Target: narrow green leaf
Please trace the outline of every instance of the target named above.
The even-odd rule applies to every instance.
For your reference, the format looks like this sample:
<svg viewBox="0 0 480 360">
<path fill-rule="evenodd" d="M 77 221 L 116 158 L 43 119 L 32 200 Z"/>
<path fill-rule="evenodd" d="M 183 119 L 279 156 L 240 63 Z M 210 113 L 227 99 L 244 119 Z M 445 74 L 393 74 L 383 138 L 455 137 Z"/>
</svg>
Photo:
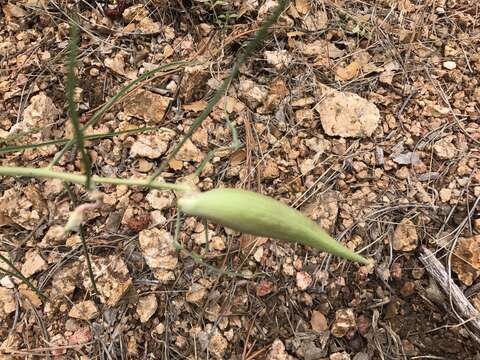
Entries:
<svg viewBox="0 0 480 360">
<path fill-rule="evenodd" d="M 61 144 L 65 144 L 73 139 L 61 138 L 63 139 L 55 139 L 47 141 L 41 143 L 21 145 L 17 145 L 4 147 L 0 149 L 0 154 L 10 153 L 17 152 L 25 150 L 38 148 L 52 145 Z M 84 141 L 97 140 L 107 138 L 111 138 L 117 136 L 127 134 L 135 134 L 150 131 L 154 131 L 159 129 L 156 127 L 143 127 L 141 128 L 129 129 L 115 132 L 101 133 L 92 135 L 84 136 Z"/>
</svg>

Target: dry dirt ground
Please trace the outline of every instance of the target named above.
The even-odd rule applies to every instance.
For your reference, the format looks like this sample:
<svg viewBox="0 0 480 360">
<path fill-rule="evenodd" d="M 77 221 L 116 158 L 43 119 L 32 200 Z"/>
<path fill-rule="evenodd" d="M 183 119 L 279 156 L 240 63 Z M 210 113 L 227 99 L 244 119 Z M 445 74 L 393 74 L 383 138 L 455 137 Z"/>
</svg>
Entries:
<svg viewBox="0 0 480 360">
<path fill-rule="evenodd" d="M 90 199 L 81 186 L 64 186 L 60 181 L 3 177 L 0 184 L 0 253 L 50 299 L 46 301 L 6 271 L 0 273 L 0 359 L 55 357 L 74 359 L 356 359 L 480 359 L 478 316 L 480 305 L 480 218 L 478 208 L 480 193 L 480 30 L 480 4 L 473 0 L 429 0 L 362 1 L 293 0 L 267 38 L 241 68 L 225 96 L 161 176 L 171 183 L 193 173 L 209 151 L 218 150 L 196 179 L 192 178 L 202 190 L 225 186 L 251 189 L 292 205 L 321 224 L 340 241 L 375 261 L 375 266 L 360 266 L 302 246 L 242 235 L 209 223 L 207 235 L 201 220 L 186 217 L 181 224 L 180 240 L 185 250 L 176 252 L 172 244 L 176 214 L 174 193 L 109 185 L 97 187 L 104 195 L 102 205 L 86 214 L 85 233 L 98 292 L 93 289 L 79 235 L 62 233 L 69 211 Z M 148 126 L 156 129 L 87 141 L 87 147 L 96 175 L 140 178 L 151 174 L 201 111 L 277 1 L 271 0 L 139 0 L 109 4 L 94 0 L 0 0 L 0 157 L 2 165 L 45 167 L 60 148 L 60 143 L 13 152 L 9 147 L 72 137 L 65 92 L 69 21 L 75 18 L 81 29 L 75 96 L 83 124 L 129 81 L 158 66 L 175 61 L 199 61 L 156 74 L 110 108 L 88 134 L 103 134 Z M 57 171 L 80 172 L 82 168 L 78 151 L 69 150 L 55 167 Z M 445 282 L 433 277 L 420 259 L 426 248 L 444 267 Z M 241 147 L 233 151 L 228 120 L 235 125 Z M 471 309 L 451 294 L 455 288 Z M 15 271 L 2 260 L 1 269 Z"/>
</svg>

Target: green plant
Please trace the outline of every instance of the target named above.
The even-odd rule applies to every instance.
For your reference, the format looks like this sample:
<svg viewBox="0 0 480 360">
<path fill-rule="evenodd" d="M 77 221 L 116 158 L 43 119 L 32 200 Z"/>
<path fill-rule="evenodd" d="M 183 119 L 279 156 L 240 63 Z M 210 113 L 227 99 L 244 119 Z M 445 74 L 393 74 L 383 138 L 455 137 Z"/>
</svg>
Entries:
<svg viewBox="0 0 480 360">
<path fill-rule="evenodd" d="M 330 237 L 327 233 L 311 220 L 296 210 L 278 201 L 254 192 L 237 189 L 229 189 L 216 189 L 205 192 L 186 192 L 178 199 L 178 207 L 187 214 L 201 217 L 226 226 L 238 231 L 259 236 L 271 237 L 276 239 L 304 244 L 356 262 L 367 264 L 368 260 L 345 247 Z"/>
<path fill-rule="evenodd" d="M 315 224 L 299 212 L 273 199 L 247 191 L 228 189 L 219 189 L 201 193 L 197 192 L 195 188 L 185 183 L 176 183 L 158 182 L 156 179 L 209 114 L 217 103 L 226 93 L 233 79 L 237 76 L 240 67 L 267 35 L 268 30 L 278 18 L 289 1 L 283 0 L 249 43 L 233 67 L 229 76 L 216 91 L 205 109 L 194 121 L 184 136 L 175 146 L 152 176 L 147 179 L 129 179 L 101 177 L 92 175 L 91 163 L 84 143 L 87 138 L 83 135 L 85 130 L 99 121 L 104 113 L 118 100 L 136 87 L 139 83 L 157 72 L 173 69 L 190 63 L 175 63 L 164 65 L 142 76 L 126 86 L 95 113 L 85 126 L 80 126 L 73 97 L 75 56 L 77 47 L 76 25 L 72 24 L 72 31 L 67 83 L 67 94 L 69 102 L 69 113 L 74 129 L 75 135 L 74 139 L 63 139 L 58 142 L 66 142 L 62 150 L 57 153 L 47 168 L 36 168 L 0 166 L 0 175 L 60 179 L 67 183 L 83 184 L 88 192 L 93 193 L 96 184 L 111 184 L 147 187 L 162 190 L 175 190 L 179 198 L 175 241 L 179 233 L 180 210 L 190 215 L 196 215 L 243 232 L 305 244 L 360 263 L 368 263 L 366 259 L 341 245 Z M 75 143 L 80 152 L 85 174 L 83 175 L 53 171 L 52 168 L 66 151 Z M 76 206 L 67 225 L 67 229 L 79 229 L 82 236 L 82 216 L 85 209 L 97 205 L 93 204 Z M 85 239 L 81 236 L 93 287 L 96 289 Z M 235 149 L 239 146 L 234 126 L 226 119 L 232 133 L 233 143 L 231 147 Z M 211 151 L 195 173 L 198 174 L 214 153 Z M 53 142 L 47 142 L 19 148 L 21 149 L 43 146 Z M 190 253 L 196 261 L 202 261 L 197 254 Z M 27 285 L 31 286 L 27 279 L 22 279 Z M 11 148 L 18 152 L 18 147 Z M 115 136 L 110 133 L 105 136 Z"/>
</svg>

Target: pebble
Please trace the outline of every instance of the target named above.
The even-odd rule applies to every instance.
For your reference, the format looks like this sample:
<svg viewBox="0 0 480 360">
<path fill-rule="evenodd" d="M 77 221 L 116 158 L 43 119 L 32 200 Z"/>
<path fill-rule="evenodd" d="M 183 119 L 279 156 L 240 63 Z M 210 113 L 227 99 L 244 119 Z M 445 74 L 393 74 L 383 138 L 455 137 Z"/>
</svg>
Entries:
<svg viewBox="0 0 480 360">
<path fill-rule="evenodd" d="M 455 69 L 457 65 L 456 64 L 454 61 L 446 61 L 444 62 L 443 63 L 443 67 L 449 70 L 451 70 Z"/>
</svg>

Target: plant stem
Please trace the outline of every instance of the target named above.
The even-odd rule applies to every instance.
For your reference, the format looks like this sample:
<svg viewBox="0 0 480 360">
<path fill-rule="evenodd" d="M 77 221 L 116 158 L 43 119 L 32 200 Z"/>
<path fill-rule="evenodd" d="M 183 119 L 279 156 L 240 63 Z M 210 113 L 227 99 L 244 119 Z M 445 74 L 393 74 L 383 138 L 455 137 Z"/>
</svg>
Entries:
<svg viewBox="0 0 480 360">
<path fill-rule="evenodd" d="M 79 233 L 83 249 L 85 254 L 87 266 L 88 271 L 90 279 L 91 280 L 93 289 L 96 296 L 99 296 L 100 294 L 97 287 L 95 277 L 93 271 L 92 264 L 85 237 L 85 233 L 83 225 L 80 225 L 79 229 Z"/>
<path fill-rule="evenodd" d="M 75 75 L 74 73 L 76 61 L 76 55 L 78 47 L 79 38 L 78 25 L 72 20 L 70 25 L 71 31 L 69 49 L 69 56 L 67 80 L 67 89 L 68 109 L 69 115 L 74 131 L 74 137 L 81 155 L 85 173 L 86 173 L 86 177 L 85 186 L 87 190 L 91 190 L 91 160 L 85 148 L 84 133 L 81 128 L 80 125 L 74 97 L 75 87 Z"/>
<path fill-rule="evenodd" d="M 14 270 L 14 272 L 6 269 L 0 268 L 0 271 L 17 278 L 23 282 L 25 284 L 32 290 L 40 297 L 45 301 L 49 301 L 49 299 L 42 291 L 37 288 L 15 267 L 13 263 L 8 260 L 9 259 L 0 254 L 0 260 L 1 260 Z"/>
<path fill-rule="evenodd" d="M 59 179 L 64 181 L 84 185 L 86 180 L 86 176 L 82 175 L 53 171 L 45 168 L 36 168 L 12 167 L 0 166 L 0 176 L 15 176 L 20 177 L 43 178 Z M 162 182 L 152 182 L 148 179 L 133 179 L 115 178 L 92 176 L 92 182 L 100 184 L 109 184 L 133 186 L 146 186 L 150 188 L 161 190 L 192 191 L 191 187 L 185 184 L 178 184 Z"/>
<path fill-rule="evenodd" d="M 207 106 L 194 121 L 183 137 L 175 146 L 166 158 L 161 164 L 155 173 L 149 178 L 152 183 L 166 168 L 168 164 L 176 155 L 185 143 L 201 125 L 219 101 L 224 95 L 230 84 L 237 75 L 241 67 L 256 48 L 265 38 L 268 30 L 278 19 L 288 3 L 288 0 L 281 0 L 277 7 L 257 32 L 254 38 L 248 42 L 242 55 L 238 58 L 230 72 L 230 75 L 224 80 L 222 84 L 215 92 L 213 96 L 208 103 Z"/>
<path fill-rule="evenodd" d="M 0 148 L 0 154 L 22 151 L 42 147 L 59 144 L 64 144 L 73 140 L 70 138 L 63 138 L 59 139 L 48 140 L 44 142 L 32 144 L 24 145 L 16 145 L 8 146 Z M 156 127 L 142 127 L 138 128 L 130 129 L 114 132 L 102 133 L 84 136 L 85 141 L 96 140 L 106 138 L 110 138 L 121 135 L 126 134 L 133 134 L 140 133 L 148 131 L 154 131 L 159 129 Z"/>
<path fill-rule="evenodd" d="M 95 112 L 88 122 L 81 128 L 81 131 L 84 131 L 88 128 L 93 126 L 100 120 L 104 113 L 110 109 L 119 99 L 125 95 L 134 88 L 142 81 L 155 74 L 159 72 L 173 70 L 179 67 L 184 66 L 191 65 L 197 63 L 194 61 L 177 61 L 179 62 L 174 62 L 160 66 L 157 68 L 146 72 L 128 84 L 124 87 L 104 104 L 99 110 Z M 75 143 L 76 139 L 70 139 L 64 146 L 54 157 L 54 158 L 50 163 L 48 167 L 50 169 L 54 166 L 71 146 Z"/>
</svg>

